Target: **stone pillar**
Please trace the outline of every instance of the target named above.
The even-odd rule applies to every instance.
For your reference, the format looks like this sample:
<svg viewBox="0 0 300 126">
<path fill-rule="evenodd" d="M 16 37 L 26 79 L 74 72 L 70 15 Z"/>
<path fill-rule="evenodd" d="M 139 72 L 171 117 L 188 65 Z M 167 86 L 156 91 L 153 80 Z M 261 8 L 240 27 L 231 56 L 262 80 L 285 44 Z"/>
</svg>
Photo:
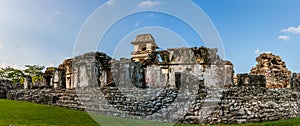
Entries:
<svg viewBox="0 0 300 126">
<path fill-rule="evenodd" d="M 59 84 L 59 80 L 60 82 L 59 78 L 59 74 L 57 70 L 56 70 L 53 77 L 53 88 L 56 89 L 60 88 L 61 86 Z"/>
<path fill-rule="evenodd" d="M 28 89 L 32 88 L 32 80 L 30 76 L 25 76 L 24 81 L 24 89 Z"/>
<path fill-rule="evenodd" d="M 152 44 L 151 43 L 147 43 L 146 46 L 146 50 L 152 50 Z"/>
<path fill-rule="evenodd" d="M 134 45 L 134 52 L 137 52 L 139 49 L 139 45 Z"/>
<path fill-rule="evenodd" d="M 66 78 L 66 89 L 71 89 L 71 80 L 70 75 L 67 75 Z"/>
<path fill-rule="evenodd" d="M 96 53 L 86 53 L 86 54 L 78 56 L 75 57 L 72 62 L 72 70 L 73 72 L 71 76 L 71 80 L 72 80 L 71 84 L 71 88 L 79 88 L 94 87 L 98 87 L 99 75 L 99 68 L 98 64 L 96 60 Z"/>
<path fill-rule="evenodd" d="M 100 74 L 99 78 L 100 86 L 99 84 L 100 87 L 107 84 L 107 77 L 108 79 L 107 75 L 107 71 L 105 70 L 100 70 Z"/>
<path fill-rule="evenodd" d="M 51 77 L 50 80 L 50 86 L 53 87 L 53 77 Z"/>
</svg>

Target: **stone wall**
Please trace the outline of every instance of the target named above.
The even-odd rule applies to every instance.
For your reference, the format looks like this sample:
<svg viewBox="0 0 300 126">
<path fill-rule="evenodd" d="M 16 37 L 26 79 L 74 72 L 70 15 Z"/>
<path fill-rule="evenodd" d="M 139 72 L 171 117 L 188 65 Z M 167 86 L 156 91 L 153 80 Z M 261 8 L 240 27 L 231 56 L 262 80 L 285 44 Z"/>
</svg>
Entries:
<svg viewBox="0 0 300 126">
<path fill-rule="evenodd" d="M 292 118 L 298 116 L 299 104 L 299 94 L 286 89 L 273 89 L 259 88 L 255 86 L 244 86 L 246 85 L 238 87 L 234 87 L 224 93 L 224 97 L 219 107 L 215 111 L 211 118 L 207 119 L 207 123 L 238 123 L 253 122 L 270 121 L 282 119 Z"/>
<path fill-rule="evenodd" d="M 300 97 L 299 91 L 300 81 L 300 74 L 292 74 L 289 81 L 290 88 L 286 88 L 287 83 L 273 82 L 274 81 L 280 79 L 279 75 L 288 76 L 288 72 L 285 68 L 285 64 L 276 57 L 271 58 L 272 66 L 265 62 L 264 57 L 258 59 L 260 65 L 253 69 L 251 74 L 238 74 L 236 80 L 236 84 L 233 84 L 233 65 L 229 62 L 223 61 L 216 56 L 206 56 L 210 54 L 215 54 L 216 50 L 208 50 L 204 48 L 193 49 L 185 48 L 178 49 L 169 49 L 169 53 L 164 54 L 165 62 L 160 62 L 153 64 L 144 64 L 123 58 L 119 60 L 115 60 L 103 53 L 89 53 L 76 57 L 72 59 L 72 69 L 66 75 L 66 82 L 70 82 L 69 88 L 77 87 L 71 90 L 55 89 L 30 89 L 8 90 L 0 82 L 0 96 L 13 100 L 19 100 L 43 104 L 53 105 L 75 109 L 84 110 L 112 116 L 123 117 L 135 119 L 144 119 L 165 122 L 198 123 L 212 124 L 219 123 L 233 123 L 256 122 L 289 118 L 300 117 L 299 109 Z M 283 88 L 277 89 L 271 89 L 267 88 L 269 84 L 276 85 Z M 265 67 L 272 69 L 271 73 L 267 71 L 260 71 Z M 269 75 L 269 77 L 259 74 L 265 72 Z M 68 76 L 72 79 L 67 80 Z"/>
<path fill-rule="evenodd" d="M 300 73 L 293 73 L 291 77 L 291 82 L 290 80 L 291 87 L 293 90 L 294 91 L 298 91 L 299 93 L 300 89 Z"/>
<path fill-rule="evenodd" d="M 84 108 L 79 101 L 78 97 L 74 90 L 64 90 L 44 89 L 33 89 L 29 90 L 19 89 L 17 90 L 12 90 L 8 91 L 6 95 L 7 99 L 12 100 L 18 100 L 30 102 L 34 103 L 51 105 L 63 107 L 80 110 L 84 110 Z"/>
<path fill-rule="evenodd" d="M 203 86 L 203 82 L 204 81 L 200 82 L 195 78 L 190 77 L 186 75 L 182 75 L 182 79 L 187 83 L 182 84 L 182 90 L 178 90 L 175 88 L 170 87 L 160 88 L 148 88 L 143 90 L 135 88 L 125 88 L 127 87 L 119 88 L 112 85 L 114 84 L 110 84 L 101 88 L 93 88 L 89 87 L 85 88 L 78 88 L 74 90 L 65 90 L 43 89 L 36 89 L 26 90 L 22 89 L 16 90 L 11 90 L 7 92 L 7 99 L 14 100 L 28 101 L 29 102 L 58 106 L 74 109 L 85 110 L 89 112 L 94 112 L 107 115 L 122 117 L 126 117 L 136 119 L 146 119 L 156 121 L 167 121 L 165 117 L 166 115 L 170 115 L 169 119 L 173 122 L 176 121 L 185 115 L 188 111 L 189 106 L 196 103 L 195 99 L 198 95 L 198 91 Z M 197 89 L 194 91 L 185 91 L 190 88 Z"/>
<path fill-rule="evenodd" d="M 256 58 L 256 61 L 259 63 L 254 67 L 252 68 L 250 74 L 255 75 L 264 75 L 266 78 L 266 87 L 269 88 L 289 88 L 290 86 L 290 81 L 291 73 L 286 66 L 285 62 L 277 55 L 273 55 L 272 53 L 264 53 L 262 54 Z"/>
<path fill-rule="evenodd" d="M 0 98 L 6 98 L 6 95 L 7 91 L 14 89 L 14 85 L 13 85 L 12 81 L 6 80 L 0 80 Z"/>
<path fill-rule="evenodd" d="M 239 123 L 252 122 L 271 121 L 275 120 L 291 118 L 299 116 L 299 107 L 300 100 L 299 93 L 287 88 L 274 89 L 270 89 L 265 87 L 266 81 L 264 76 L 243 74 L 238 76 L 239 83 L 236 85 L 223 92 L 222 100 L 211 116 L 207 119 L 205 123 L 211 124 L 216 123 Z"/>
<path fill-rule="evenodd" d="M 266 88 L 264 84 L 266 83 L 264 76 L 243 74 L 238 76 L 238 85 L 233 86 L 224 90 L 219 90 L 205 87 L 204 80 L 200 81 L 194 77 L 182 73 L 182 82 L 184 82 L 179 90 L 175 88 L 150 88 L 144 89 L 120 87 L 120 88 L 113 86 L 113 84 L 100 88 L 79 88 L 75 90 L 32 89 L 28 90 L 21 89 L 8 91 L 6 95 L 7 99 L 27 101 L 36 103 L 52 105 L 100 113 L 113 116 L 134 118 L 135 119 L 144 119 L 160 121 L 165 121 L 165 115 L 171 115 L 170 118 L 173 121 L 179 121 L 182 123 L 203 123 L 207 124 L 224 123 L 236 123 L 255 122 L 268 121 L 291 118 L 300 116 L 299 110 L 300 96 L 298 92 L 292 91 L 297 89 L 292 88 L 270 89 Z M 209 96 L 217 90 L 221 95 L 221 99 L 216 103 L 208 100 L 217 96 Z M 194 89 L 193 92 L 186 92 L 186 89 Z M 183 109 L 183 111 L 178 111 L 178 108 Z"/>
</svg>

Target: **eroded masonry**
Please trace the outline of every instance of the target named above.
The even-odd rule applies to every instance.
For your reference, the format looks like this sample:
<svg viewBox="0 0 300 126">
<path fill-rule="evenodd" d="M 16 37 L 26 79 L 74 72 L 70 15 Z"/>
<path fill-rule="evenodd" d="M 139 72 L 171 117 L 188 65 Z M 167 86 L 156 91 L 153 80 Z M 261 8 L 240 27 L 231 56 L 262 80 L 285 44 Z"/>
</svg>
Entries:
<svg viewBox="0 0 300 126">
<path fill-rule="evenodd" d="M 291 118 L 299 116 L 300 100 L 299 95 L 300 87 L 300 74 L 290 72 L 286 66 L 285 62 L 278 56 L 268 53 L 261 54 L 256 60 L 259 63 L 248 73 L 234 75 L 233 64 L 229 61 L 225 61 L 217 55 L 217 49 L 212 49 L 203 47 L 185 48 L 172 48 L 165 50 L 158 50 L 158 45 L 150 34 L 143 34 L 137 36 L 135 40 L 131 43 L 134 49 L 131 55 L 131 59 L 122 58 L 118 60 L 111 57 L 104 53 L 96 52 L 91 52 L 65 60 L 62 64 L 57 67 L 50 67 L 46 69 L 43 83 L 32 84 L 30 77 L 27 77 L 23 89 L 14 88 L 9 81 L 1 81 L 0 86 L 0 97 L 10 99 L 27 101 L 95 112 L 108 115 L 138 119 L 145 119 L 166 122 L 197 123 L 204 123 L 208 124 L 219 123 L 231 123 L 258 122 L 268 120 L 276 120 L 284 118 Z"/>
</svg>

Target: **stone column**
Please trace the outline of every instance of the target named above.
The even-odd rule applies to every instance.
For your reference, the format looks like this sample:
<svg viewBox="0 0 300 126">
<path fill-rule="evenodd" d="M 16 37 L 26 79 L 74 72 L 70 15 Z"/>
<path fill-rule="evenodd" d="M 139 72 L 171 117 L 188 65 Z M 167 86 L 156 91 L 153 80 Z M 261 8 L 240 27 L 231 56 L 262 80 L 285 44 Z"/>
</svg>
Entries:
<svg viewBox="0 0 300 126">
<path fill-rule="evenodd" d="M 30 89 L 32 86 L 32 80 L 30 76 L 25 76 L 24 81 L 24 89 Z"/>
<path fill-rule="evenodd" d="M 59 78 L 59 74 L 58 71 L 55 71 L 53 78 L 53 88 L 56 89 L 60 88 L 61 86 L 59 84 L 59 80 L 60 82 Z"/>
<path fill-rule="evenodd" d="M 66 89 L 70 89 L 71 87 L 71 82 L 70 75 L 67 75 L 66 78 Z"/>
</svg>

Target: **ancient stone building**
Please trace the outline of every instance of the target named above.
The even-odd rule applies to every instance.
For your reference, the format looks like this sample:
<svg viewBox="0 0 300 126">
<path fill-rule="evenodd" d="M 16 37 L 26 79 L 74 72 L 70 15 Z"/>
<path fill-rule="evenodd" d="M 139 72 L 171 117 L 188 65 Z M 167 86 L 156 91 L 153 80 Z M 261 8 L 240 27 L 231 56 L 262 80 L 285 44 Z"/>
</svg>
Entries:
<svg viewBox="0 0 300 126">
<path fill-rule="evenodd" d="M 27 75 L 27 76 L 24 77 L 24 89 L 31 89 L 33 85 L 32 82 L 32 77 Z"/>
<path fill-rule="evenodd" d="M 124 85 L 128 86 L 127 82 L 130 82 L 137 87 L 141 88 L 150 87 L 166 87 L 164 86 L 180 87 L 179 83 L 176 84 L 180 78 L 181 74 L 191 74 L 199 79 L 210 78 L 213 76 L 216 78 L 210 79 L 205 79 L 206 84 L 212 83 L 220 86 L 229 85 L 232 83 L 233 69 L 233 65 L 228 61 L 221 60 L 217 54 L 217 49 L 211 49 L 203 47 L 195 48 L 173 48 L 165 50 L 155 51 L 158 47 L 150 33 L 149 34 L 137 35 L 136 39 L 132 42 L 134 49 L 131 59 L 122 58 L 119 60 L 111 60 L 113 59 L 104 53 L 94 52 L 88 53 L 65 60 L 58 68 L 48 67 L 44 75 L 44 81 L 45 85 L 57 89 L 64 88 L 69 89 L 89 87 L 101 87 L 101 85 L 106 85 L 114 82 L 120 86 Z"/>
<path fill-rule="evenodd" d="M 233 77 L 233 65 L 231 62 L 222 60 L 217 53 L 218 50 L 214 48 L 197 47 L 189 48 L 171 48 L 164 50 L 156 51 L 157 45 L 150 34 L 139 35 L 132 43 L 135 49 L 132 53 L 132 57 L 128 58 L 114 59 L 104 53 L 96 52 L 92 52 L 77 56 L 73 58 L 65 60 L 58 68 L 47 68 L 44 77 L 44 83 L 52 88 L 44 89 L 30 89 L 29 87 L 21 90 L 12 90 L 8 81 L 0 81 L 0 98 L 26 101 L 44 104 L 54 105 L 93 112 L 98 112 L 105 115 L 130 118 L 135 119 L 145 119 L 164 122 L 199 123 L 211 124 L 216 123 L 233 123 L 256 122 L 289 118 L 299 117 L 300 103 L 300 74 L 294 73 L 292 75 L 281 58 L 270 53 L 265 53 L 256 58 L 258 64 L 251 70 L 250 74 L 238 74 Z M 235 85 L 233 85 L 233 78 Z"/>
<path fill-rule="evenodd" d="M 252 68 L 250 74 L 253 75 L 264 75 L 266 78 L 266 87 L 269 88 L 288 88 L 290 87 L 290 83 L 291 73 L 286 66 L 285 62 L 278 56 L 271 53 L 264 53 L 262 54 L 256 58 L 256 61 L 259 63 L 254 67 Z"/>
<path fill-rule="evenodd" d="M 47 67 L 45 72 L 43 76 L 43 80 L 47 88 L 48 87 L 55 89 L 59 89 L 67 87 L 66 86 L 65 79 L 65 75 L 66 77 L 64 70 L 65 72 L 65 70 L 59 67 L 60 68 L 52 67 Z"/>
<path fill-rule="evenodd" d="M 142 35 L 138 35 L 134 41 L 130 43 L 134 46 L 134 50 L 131 54 L 132 56 L 132 60 L 137 61 L 142 61 L 147 59 L 152 52 L 156 51 L 157 47 L 158 48 L 157 44 L 156 44 L 154 39 L 151 34 L 140 34 Z"/>
</svg>

